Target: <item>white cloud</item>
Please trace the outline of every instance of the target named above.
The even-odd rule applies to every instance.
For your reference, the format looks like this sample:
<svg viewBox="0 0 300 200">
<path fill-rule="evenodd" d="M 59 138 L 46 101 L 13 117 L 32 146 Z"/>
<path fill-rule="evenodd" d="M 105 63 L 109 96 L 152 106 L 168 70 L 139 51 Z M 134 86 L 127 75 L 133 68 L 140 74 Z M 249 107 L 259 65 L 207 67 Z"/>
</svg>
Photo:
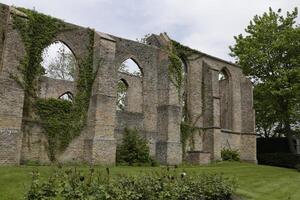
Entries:
<svg viewBox="0 0 300 200">
<path fill-rule="evenodd" d="M 199 50 L 227 60 L 231 59 L 228 55 L 229 51 L 228 46 L 233 44 L 233 36 L 243 32 L 244 28 L 248 25 L 253 16 L 267 11 L 270 6 L 275 10 L 282 7 L 283 11 L 291 10 L 300 4 L 300 0 L 210 0 L 208 1 L 198 0 L 99 0 L 34 0 L 2 0 L 3 3 L 31 8 L 35 7 L 36 10 L 65 20 L 79 25 L 92 27 L 100 31 L 131 39 L 141 38 L 148 33 L 153 33 L 168 32 L 171 37 L 191 47 Z"/>
</svg>

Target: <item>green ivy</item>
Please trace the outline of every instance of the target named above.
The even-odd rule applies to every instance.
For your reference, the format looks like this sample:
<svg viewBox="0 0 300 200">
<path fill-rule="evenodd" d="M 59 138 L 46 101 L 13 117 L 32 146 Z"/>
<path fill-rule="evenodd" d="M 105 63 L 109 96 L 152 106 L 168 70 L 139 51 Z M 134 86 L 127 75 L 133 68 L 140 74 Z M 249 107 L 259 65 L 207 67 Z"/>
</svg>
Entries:
<svg viewBox="0 0 300 200">
<path fill-rule="evenodd" d="M 74 98 L 73 103 L 62 103 L 66 100 L 55 100 L 39 99 L 37 106 L 38 113 L 40 117 L 47 134 L 48 138 L 50 159 L 54 162 L 56 153 L 62 151 L 66 149 L 71 141 L 78 136 L 79 136 L 83 128 L 86 124 L 87 115 L 93 82 L 94 82 L 97 71 L 93 73 L 93 54 L 94 34 L 93 30 L 88 29 L 90 41 L 88 47 L 88 52 L 85 58 L 79 66 L 79 72 L 77 82 L 77 92 Z M 57 109 L 59 102 L 65 105 L 64 109 Z"/>
<path fill-rule="evenodd" d="M 191 56 L 194 55 L 198 55 L 202 53 L 198 51 L 185 46 L 181 44 L 176 41 L 172 40 L 171 42 L 172 46 L 171 45 L 171 50 L 167 51 L 169 52 L 169 58 L 170 62 L 169 69 L 169 75 L 171 80 L 173 84 L 177 89 L 179 97 L 180 102 L 182 101 L 181 96 L 181 89 L 183 88 L 184 80 L 184 73 L 183 71 L 181 59 L 186 60 Z M 181 122 L 180 128 L 181 132 L 181 139 L 183 154 L 185 155 L 186 146 L 188 140 L 191 140 L 192 148 L 193 150 L 194 148 L 194 133 L 197 132 L 201 132 L 204 130 L 203 129 L 195 126 L 195 123 L 190 122 L 189 114 L 186 106 L 185 104 L 182 110 L 185 117 L 185 121 Z M 196 121 L 198 121 L 199 117 L 197 117 Z"/>
<path fill-rule="evenodd" d="M 55 155 L 60 152 L 66 149 L 71 141 L 79 135 L 86 123 L 87 114 L 92 88 L 98 69 L 94 73 L 93 68 L 93 60 L 94 30 L 87 29 L 89 37 L 89 43 L 87 47 L 87 54 L 79 63 L 78 75 L 76 84 L 77 92 L 72 103 L 65 100 L 53 99 L 41 99 L 37 97 L 39 77 L 45 73 L 43 68 L 40 63 L 42 62 L 42 52 L 53 40 L 59 32 L 67 30 L 67 28 L 62 21 L 33 11 L 21 8 L 20 10 L 26 14 L 28 18 L 24 18 L 14 15 L 14 27 L 19 31 L 25 46 L 25 57 L 20 63 L 19 70 L 22 77 L 12 75 L 15 80 L 23 87 L 25 92 L 24 107 L 24 117 L 30 118 L 34 118 L 37 114 L 47 135 L 48 141 L 48 150 L 49 156 L 52 161 L 56 160 Z"/>
<path fill-rule="evenodd" d="M 14 21 L 14 26 L 19 32 L 22 38 L 24 44 L 25 50 L 25 54 L 24 59 L 20 62 L 19 70 L 23 76 L 19 77 L 13 75 L 16 81 L 23 87 L 25 94 L 24 104 L 24 108 L 23 112 L 25 117 L 32 117 L 33 112 L 32 108 L 33 108 L 34 99 L 36 98 L 38 89 L 38 80 L 40 75 L 44 74 L 44 70 L 40 63 L 42 62 L 42 52 L 52 41 L 55 36 L 60 30 L 64 28 L 62 21 L 43 14 L 37 13 L 37 12 L 21 8 L 18 9 L 27 15 L 27 18 L 21 17 L 15 14 L 13 17 Z"/>
<path fill-rule="evenodd" d="M 185 60 L 190 56 L 195 54 L 200 55 L 198 54 L 202 54 L 198 51 L 190 48 L 183 45 L 182 45 L 176 41 L 172 40 L 171 42 L 171 46 L 168 50 L 168 56 L 170 61 L 169 68 L 169 76 L 171 81 L 178 91 L 179 99 L 181 102 L 181 90 L 183 86 L 184 82 L 184 72 L 182 66 L 182 61 L 180 60 Z"/>
<path fill-rule="evenodd" d="M 181 101 L 181 91 L 183 86 L 184 80 L 184 73 L 182 67 L 182 63 L 180 58 L 177 54 L 175 50 L 172 48 L 173 49 L 169 51 L 169 55 L 168 56 L 170 61 L 169 68 L 169 76 L 171 81 L 176 88 L 178 93 L 179 100 Z"/>
<path fill-rule="evenodd" d="M 48 142 L 48 148 L 47 148 L 49 152 L 50 160 L 55 160 L 55 156 L 58 150 L 63 150 L 68 144 L 70 139 L 72 139 L 72 133 L 70 127 L 72 123 L 73 119 L 72 119 L 70 114 L 72 111 L 72 102 L 64 100 L 58 99 L 37 99 L 36 104 L 38 114 L 42 121 L 42 125 L 45 130 L 47 134 Z"/>
<path fill-rule="evenodd" d="M 197 127 L 195 125 L 188 122 L 181 122 L 180 127 L 181 135 L 181 139 L 183 155 L 184 157 L 185 155 L 186 148 L 187 142 L 189 139 L 191 143 L 191 150 L 194 150 L 195 146 L 194 135 L 196 133 L 202 134 L 200 133 L 205 133 L 203 128 Z"/>
<path fill-rule="evenodd" d="M 179 43 L 179 42 L 172 40 L 172 46 L 175 50 L 177 55 L 181 58 L 186 59 L 190 56 L 193 55 L 197 55 L 202 54 L 202 53 L 194 49 L 192 49 Z"/>
</svg>

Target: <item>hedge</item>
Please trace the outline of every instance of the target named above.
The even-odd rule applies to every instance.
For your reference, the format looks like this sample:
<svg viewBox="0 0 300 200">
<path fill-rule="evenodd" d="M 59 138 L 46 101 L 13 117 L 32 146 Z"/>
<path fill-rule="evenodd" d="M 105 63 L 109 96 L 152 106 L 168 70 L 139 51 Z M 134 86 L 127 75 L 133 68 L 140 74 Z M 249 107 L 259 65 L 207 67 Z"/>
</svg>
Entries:
<svg viewBox="0 0 300 200">
<path fill-rule="evenodd" d="M 23 198 L 29 200 L 53 200 L 57 199 L 64 200 L 125 200 L 209 200 L 231 200 L 236 188 L 236 180 L 217 174 L 188 174 L 166 168 L 159 172 L 144 174 L 137 176 L 128 176 L 124 175 L 110 176 L 110 172 L 109 168 L 106 169 L 107 173 L 103 173 L 103 171 L 96 171 L 92 168 L 86 173 L 76 169 L 62 169 L 57 171 L 46 180 L 39 176 L 38 172 L 33 173 L 32 181 L 28 191 Z"/>
<path fill-rule="evenodd" d="M 261 164 L 275 166 L 291 168 L 295 168 L 296 165 L 300 164 L 300 156 L 299 154 L 283 153 L 266 153 L 264 154 L 259 154 L 257 155 L 258 163 Z"/>
</svg>

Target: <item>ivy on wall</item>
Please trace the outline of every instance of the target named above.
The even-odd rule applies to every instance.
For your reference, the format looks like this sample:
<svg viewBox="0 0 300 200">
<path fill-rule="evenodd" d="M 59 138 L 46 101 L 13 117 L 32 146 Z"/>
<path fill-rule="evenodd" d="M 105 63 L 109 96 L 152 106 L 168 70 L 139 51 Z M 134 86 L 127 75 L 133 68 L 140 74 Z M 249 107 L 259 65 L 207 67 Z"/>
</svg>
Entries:
<svg viewBox="0 0 300 200">
<path fill-rule="evenodd" d="M 24 108 L 23 112 L 25 117 L 32 117 L 33 112 L 32 108 L 33 108 L 34 99 L 36 98 L 38 87 L 38 79 L 44 72 L 44 70 L 40 63 L 42 62 L 42 52 L 45 47 L 49 44 L 58 32 L 64 27 L 63 23 L 59 20 L 46 15 L 40 14 L 34 11 L 29 10 L 22 8 L 18 9 L 27 15 L 27 18 L 21 17 L 16 14 L 13 15 L 14 22 L 14 26 L 19 32 L 22 38 L 24 44 L 25 50 L 25 54 L 24 59 L 20 62 L 19 70 L 23 76 L 19 77 L 14 76 L 15 80 L 23 87 L 25 94 L 24 104 Z"/>
<path fill-rule="evenodd" d="M 176 41 L 172 40 L 171 43 L 171 47 L 168 52 L 169 52 L 169 61 L 170 59 L 169 72 L 170 80 L 177 89 L 178 94 L 181 105 L 184 100 L 181 95 L 184 84 L 185 79 L 181 59 L 185 60 L 189 57 L 196 54 L 197 55 L 201 54 L 199 51 L 192 49 L 181 44 Z M 189 139 L 191 146 L 191 150 L 194 150 L 195 146 L 194 136 L 195 132 L 200 134 L 203 133 L 203 128 L 196 127 L 196 123 L 199 121 L 201 114 L 196 118 L 194 122 L 191 121 L 190 114 L 185 101 L 182 110 L 182 115 L 185 116 L 183 120 L 180 125 L 181 139 L 182 146 L 183 156 L 185 156 L 186 147 Z"/>
<path fill-rule="evenodd" d="M 171 41 L 172 43 L 172 47 L 176 50 L 176 54 L 179 55 L 177 56 L 183 59 L 187 59 L 189 56 L 202 54 L 201 52 L 194 49 L 192 49 L 179 43 L 179 42 L 173 40 Z"/>
<path fill-rule="evenodd" d="M 178 93 L 179 101 L 182 101 L 181 97 L 181 93 L 183 88 L 184 78 L 184 72 L 182 67 L 182 63 L 180 58 L 177 54 L 176 50 L 173 48 L 172 47 L 170 51 L 169 49 L 169 54 L 168 56 L 170 61 L 169 68 L 169 76 L 171 81 L 176 88 Z"/>
<path fill-rule="evenodd" d="M 57 153 L 65 150 L 73 139 L 79 135 L 86 123 L 87 114 L 92 88 L 99 66 L 95 72 L 93 70 L 93 59 L 94 31 L 88 28 L 89 43 L 87 47 L 87 54 L 79 63 L 78 75 L 76 82 L 77 92 L 72 103 L 66 100 L 54 99 L 42 99 L 37 97 L 39 77 L 45 73 L 44 69 L 41 65 L 42 59 L 42 52 L 53 40 L 58 33 L 63 31 L 68 30 L 65 24 L 60 20 L 26 9 L 20 8 L 20 10 L 26 14 L 28 18 L 24 18 L 14 15 L 14 27 L 20 32 L 25 48 L 25 55 L 18 69 L 22 77 L 12 75 L 15 80 L 23 87 L 25 93 L 23 114 L 25 118 L 37 118 L 40 120 L 48 138 L 48 153 L 51 161 L 55 161 Z"/>
<path fill-rule="evenodd" d="M 197 55 L 201 54 L 199 51 L 192 49 L 181 44 L 176 41 L 172 40 L 171 42 L 171 46 L 168 50 L 168 56 L 170 61 L 169 68 L 169 76 L 171 81 L 178 91 L 179 99 L 181 102 L 181 92 L 183 88 L 184 80 L 184 73 L 182 65 L 182 60 L 186 60 L 189 56 L 193 55 Z"/>
<path fill-rule="evenodd" d="M 36 106 L 39 117 L 40 117 L 48 137 L 48 150 L 50 155 L 50 159 L 53 161 L 56 159 L 55 156 L 58 152 L 61 152 L 65 150 L 73 139 L 80 135 L 82 130 L 86 124 L 87 115 L 89 104 L 92 88 L 93 83 L 95 79 L 97 71 L 93 73 L 93 53 L 94 35 L 94 31 L 89 29 L 89 37 L 90 39 L 88 47 L 88 53 L 82 62 L 80 63 L 78 76 L 76 84 L 77 88 L 77 92 L 74 98 L 73 103 L 65 100 L 55 99 L 38 99 Z"/>
</svg>

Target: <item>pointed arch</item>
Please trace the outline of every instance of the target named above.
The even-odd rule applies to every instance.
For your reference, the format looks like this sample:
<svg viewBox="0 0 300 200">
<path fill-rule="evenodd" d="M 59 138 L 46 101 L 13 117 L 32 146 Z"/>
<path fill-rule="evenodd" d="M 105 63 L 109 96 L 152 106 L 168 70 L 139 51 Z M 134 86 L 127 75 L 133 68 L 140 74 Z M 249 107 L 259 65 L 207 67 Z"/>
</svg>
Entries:
<svg viewBox="0 0 300 200">
<path fill-rule="evenodd" d="M 76 57 L 72 50 L 67 44 L 62 41 L 58 40 L 56 40 L 49 45 L 43 50 L 42 55 L 42 60 L 41 64 L 45 71 L 45 76 L 46 76 L 50 78 L 66 80 L 73 81 L 75 78 L 75 73 L 78 67 L 78 63 L 77 62 Z"/>
<path fill-rule="evenodd" d="M 182 85 L 181 94 L 181 98 L 182 114 L 182 119 L 181 117 L 182 122 L 187 122 L 189 120 L 188 117 L 189 116 L 188 109 L 188 87 L 187 83 L 188 77 L 187 79 L 188 73 L 188 69 L 187 64 L 185 60 L 185 59 L 180 57 L 182 72 Z"/>
<path fill-rule="evenodd" d="M 226 67 L 223 67 L 219 72 L 218 79 L 219 77 L 219 86 L 220 106 L 220 125 L 222 129 L 225 129 L 232 130 L 232 108 L 233 104 L 232 99 L 232 88 L 231 75 L 229 71 Z"/>
<path fill-rule="evenodd" d="M 129 58 L 125 60 L 124 60 L 120 66 L 119 65 L 118 71 L 124 73 L 137 76 L 142 77 L 143 75 L 143 71 L 139 64 L 138 63 L 134 58 Z"/>
<path fill-rule="evenodd" d="M 73 99 L 74 95 L 70 92 L 69 91 L 65 92 L 58 97 L 58 99 L 66 100 L 69 101 L 73 101 Z"/>
</svg>

